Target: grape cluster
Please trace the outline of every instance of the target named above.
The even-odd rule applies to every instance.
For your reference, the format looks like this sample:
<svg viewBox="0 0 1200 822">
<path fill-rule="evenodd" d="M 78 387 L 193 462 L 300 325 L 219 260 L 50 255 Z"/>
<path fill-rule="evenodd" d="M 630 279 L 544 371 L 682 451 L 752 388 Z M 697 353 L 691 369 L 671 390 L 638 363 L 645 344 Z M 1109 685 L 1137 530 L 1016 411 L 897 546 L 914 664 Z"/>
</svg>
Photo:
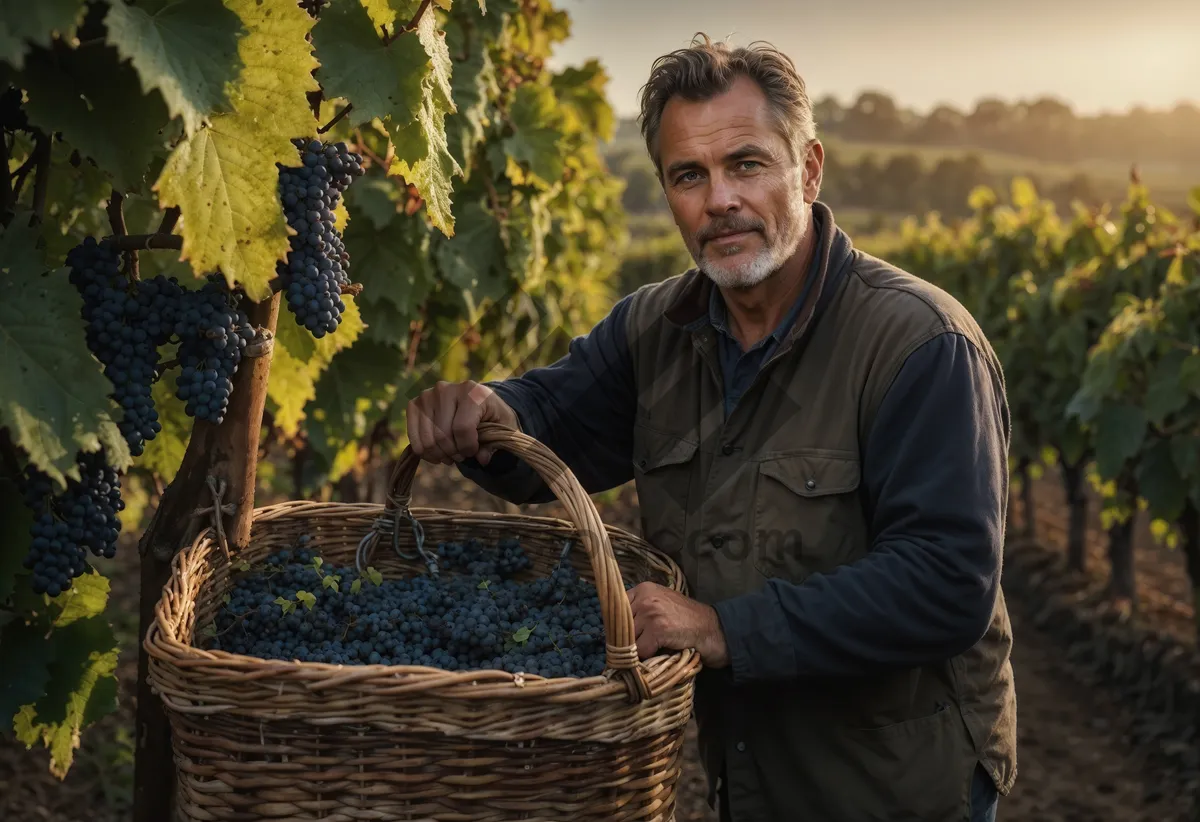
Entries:
<svg viewBox="0 0 1200 822">
<path fill-rule="evenodd" d="M 119 474 L 108 465 L 103 451 L 78 455 L 79 480 L 69 480 L 65 492 L 56 495 L 54 484 L 48 476 L 32 466 L 26 468 L 22 483 L 26 505 L 34 512 L 30 546 L 23 565 L 32 571 L 32 590 L 55 597 L 70 587 L 71 581 L 86 570 L 86 552 L 109 558 L 114 556 L 121 525 L 117 515 L 124 507 L 120 494 Z"/>
<path fill-rule="evenodd" d="M 69 279 L 83 297 L 82 311 L 88 347 L 100 362 L 114 389 L 113 398 L 123 410 L 123 416 L 118 425 L 134 456 L 142 454 L 146 441 L 152 440 L 161 428 L 151 395 L 151 388 L 158 375 L 159 347 L 167 343 L 175 326 L 177 312 L 186 292 L 175 280 L 160 276 L 130 284 L 121 276 L 119 254 L 106 244 L 89 237 L 68 253 Z"/>
<path fill-rule="evenodd" d="M 349 255 L 335 226 L 334 210 L 338 205 L 342 194 L 363 171 L 359 155 L 349 152 L 344 143 L 326 144 L 319 141 L 294 140 L 302 160 L 299 167 L 279 167 L 279 192 L 288 224 L 297 233 L 290 238 L 290 248 L 286 263 L 279 264 L 279 274 L 287 286 L 287 304 L 297 321 L 318 338 L 337 329 L 345 305 L 340 296 L 342 286 L 348 284 Z"/>
<path fill-rule="evenodd" d="M 254 332 L 245 313 L 239 308 L 237 298 L 228 291 L 223 280 L 214 276 L 198 291 L 189 293 L 190 297 L 182 307 L 174 330 L 179 339 L 179 359 L 182 367 L 176 382 L 176 396 L 186 403 L 185 410 L 188 415 L 217 424 L 223 421 L 233 387 L 232 378 L 236 372 L 246 347 L 254 338 Z"/>
<path fill-rule="evenodd" d="M 264 658 L 343 664 L 419 665 L 454 671 L 494 669 L 550 677 L 601 675 L 605 666 L 605 637 L 595 585 L 581 578 L 569 563 L 561 563 L 546 576 L 530 578 L 531 562 L 515 538 L 503 539 L 491 547 L 476 539 L 438 545 L 439 565 L 452 573 L 385 580 L 360 578 L 355 568 L 324 565 L 302 538 L 300 545 L 270 555 L 263 566 L 237 580 L 214 622 L 213 648 Z M 311 594 L 311 609 L 304 603 Z"/>
</svg>

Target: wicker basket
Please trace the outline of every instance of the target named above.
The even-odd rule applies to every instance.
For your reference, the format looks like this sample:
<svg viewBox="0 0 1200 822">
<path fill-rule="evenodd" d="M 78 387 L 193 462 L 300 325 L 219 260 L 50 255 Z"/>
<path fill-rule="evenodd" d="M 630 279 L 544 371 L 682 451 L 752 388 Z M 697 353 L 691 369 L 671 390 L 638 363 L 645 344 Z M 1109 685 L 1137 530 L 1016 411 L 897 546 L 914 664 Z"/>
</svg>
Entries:
<svg viewBox="0 0 1200 822">
<path fill-rule="evenodd" d="M 289 502 L 255 510 L 250 547 L 242 558 L 254 563 L 310 533 L 310 547 L 335 564 L 367 559 L 387 577 L 401 577 L 426 567 L 417 553 L 420 532 L 429 544 L 473 536 L 487 540 L 517 535 L 539 574 L 558 563 L 567 539 L 587 549 L 570 554 L 581 574 L 597 584 L 608 645 L 603 676 L 552 679 L 493 670 L 452 672 L 422 666 L 340 665 L 262 659 L 195 647 L 195 630 L 213 620 L 237 574 L 207 530 L 177 556 L 146 640 L 151 685 L 163 701 L 171 724 L 178 772 L 177 810 L 189 820 L 433 820 L 441 822 L 673 820 L 684 732 L 692 710 L 693 683 L 701 663 L 694 649 L 638 661 L 625 582 L 653 581 L 684 592 L 680 568 L 635 536 L 602 523 L 593 503 L 568 468 L 539 442 L 507 427 L 482 425 L 479 439 L 514 452 L 540 473 L 567 510 L 569 519 L 408 507 L 418 458 L 408 449 L 400 459 L 387 505 Z"/>
</svg>

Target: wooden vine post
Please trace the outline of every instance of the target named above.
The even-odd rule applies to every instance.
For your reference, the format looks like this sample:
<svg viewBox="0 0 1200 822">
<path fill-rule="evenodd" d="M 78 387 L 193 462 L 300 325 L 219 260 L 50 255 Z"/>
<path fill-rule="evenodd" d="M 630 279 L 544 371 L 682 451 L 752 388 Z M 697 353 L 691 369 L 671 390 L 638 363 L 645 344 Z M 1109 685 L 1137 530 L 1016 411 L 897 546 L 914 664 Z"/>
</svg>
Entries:
<svg viewBox="0 0 1200 822">
<path fill-rule="evenodd" d="M 260 303 L 242 303 L 257 337 L 246 349 L 242 365 L 235 374 L 227 413 L 221 425 L 196 419 L 179 472 L 165 490 L 149 525 L 139 541 L 140 576 L 139 637 L 143 640 L 155 617 L 155 609 L 169 576 L 174 555 L 210 524 L 223 531 L 229 552 L 235 553 L 248 545 L 254 504 L 258 452 L 281 295 L 277 291 Z M 171 818 L 175 781 L 170 731 L 160 700 L 149 686 L 147 652 L 139 643 L 135 762 L 134 819 L 138 822 L 155 822 Z M 139 250 L 181 248 L 181 237 L 171 234 L 180 212 L 170 208 L 157 232 L 150 235 L 125 235 L 121 194 L 115 191 L 107 209 L 114 234 L 109 238 L 114 247 L 124 252 L 126 270 L 131 279 L 137 279 Z"/>
<path fill-rule="evenodd" d="M 178 474 L 166 491 L 139 545 L 141 575 L 140 586 L 139 635 L 143 640 L 154 619 L 155 608 L 171 571 L 171 560 L 197 533 L 220 519 L 232 555 L 248 546 L 254 505 L 258 450 L 281 295 L 277 291 L 265 301 L 246 304 L 248 318 L 259 334 L 249 349 L 249 361 L 235 373 L 226 419 L 219 425 L 197 420 Z M 144 647 L 139 644 L 134 813 L 134 822 L 155 822 L 170 819 L 175 781 L 169 724 L 159 699 L 152 691 L 147 674 L 149 659 Z M 213 494 L 214 487 L 224 493 Z"/>
</svg>

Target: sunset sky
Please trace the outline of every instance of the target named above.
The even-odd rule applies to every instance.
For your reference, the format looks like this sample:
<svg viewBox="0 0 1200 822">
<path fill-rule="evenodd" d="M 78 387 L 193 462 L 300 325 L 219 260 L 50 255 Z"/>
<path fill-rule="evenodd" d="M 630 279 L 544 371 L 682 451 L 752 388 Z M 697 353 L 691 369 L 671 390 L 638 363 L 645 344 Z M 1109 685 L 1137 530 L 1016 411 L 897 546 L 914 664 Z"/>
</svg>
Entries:
<svg viewBox="0 0 1200 822">
<path fill-rule="evenodd" d="M 902 104 L 925 111 L 942 101 L 969 108 L 980 96 L 993 95 L 1011 99 L 1048 94 L 1061 98 L 1080 111 L 1124 110 L 1135 104 L 1164 109 L 1186 99 L 1200 102 L 1200 0 L 859 0 L 828 0 L 818 3 L 789 0 L 555 0 L 573 17 L 572 38 L 558 49 L 554 65 L 575 64 L 597 56 L 610 72 L 610 98 L 620 115 L 636 114 L 637 94 L 655 57 L 689 42 L 696 30 L 743 45 L 758 39 L 772 42 L 793 57 L 815 98 L 832 93 L 845 104 L 867 87 L 888 91 Z"/>
</svg>

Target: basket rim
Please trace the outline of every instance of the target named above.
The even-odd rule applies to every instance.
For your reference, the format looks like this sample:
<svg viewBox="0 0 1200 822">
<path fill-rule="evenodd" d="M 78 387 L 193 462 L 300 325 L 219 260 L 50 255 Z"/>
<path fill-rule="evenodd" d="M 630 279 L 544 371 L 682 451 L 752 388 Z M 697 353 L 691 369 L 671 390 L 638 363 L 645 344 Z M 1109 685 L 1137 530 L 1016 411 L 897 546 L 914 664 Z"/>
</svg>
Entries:
<svg viewBox="0 0 1200 822">
<path fill-rule="evenodd" d="M 524 701 L 535 699 L 555 703 L 577 703 L 620 698 L 636 703 L 642 698 L 617 669 L 607 665 L 602 675 L 589 677 L 551 677 L 489 669 L 454 671 L 423 665 L 348 664 L 269 659 L 195 646 L 195 613 L 182 585 L 184 577 L 195 572 L 184 567 L 193 562 L 225 561 L 213 526 L 202 529 L 189 545 L 177 552 L 171 562 L 171 571 L 142 644 L 148 655 L 152 680 L 156 664 L 170 664 L 196 672 L 205 669 L 281 684 L 284 680 L 299 684 L 314 694 L 344 686 L 370 684 L 393 695 L 437 692 L 437 697 L 458 700 L 514 699 Z M 702 667 L 697 649 L 661 652 L 637 663 L 652 700 L 679 688 L 689 688 Z M 252 526 L 319 513 L 323 518 L 377 516 L 386 510 L 385 504 L 288 500 L 253 509 Z M 577 525 L 560 517 L 413 505 L 412 515 L 533 523 L 576 532 Z M 669 569 L 669 588 L 684 594 L 687 584 L 679 564 L 634 533 L 604 522 L 605 531 L 631 544 L 634 551 L 649 554 Z M 185 643 L 180 637 L 190 629 L 194 640 Z M 200 585 L 209 585 L 209 573 Z"/>
</svg>

